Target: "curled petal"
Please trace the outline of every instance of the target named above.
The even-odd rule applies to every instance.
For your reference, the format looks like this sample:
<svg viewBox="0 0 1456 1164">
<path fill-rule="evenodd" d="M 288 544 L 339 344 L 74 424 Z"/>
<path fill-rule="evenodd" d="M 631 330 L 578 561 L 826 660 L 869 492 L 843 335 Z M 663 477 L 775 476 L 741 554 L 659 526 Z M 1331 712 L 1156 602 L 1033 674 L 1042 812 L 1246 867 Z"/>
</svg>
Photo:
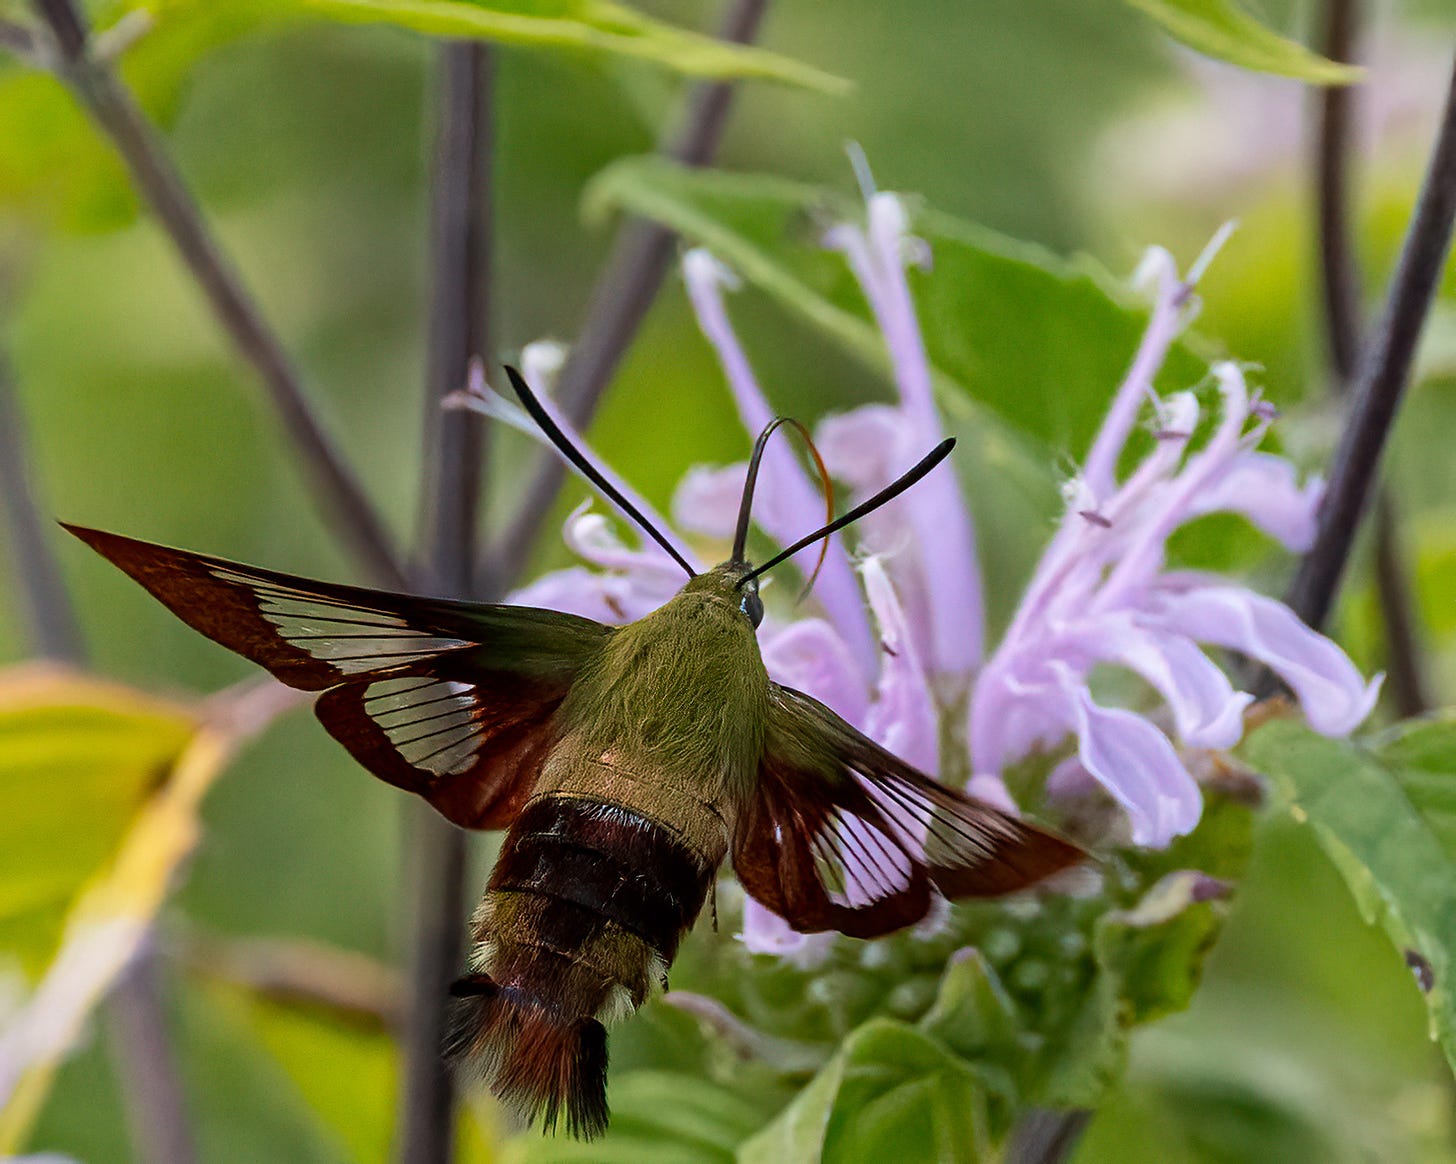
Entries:
<svg viewBox="0 0 1456 1164">
<path fill-rule="evenodd" d="M 742 939 L 749 952 L 757 954 L 770 954 L 784 958 L 802 969 L 813 969 L 822 963 L 828 955 L 835 935 L 831 932 L 808 935 L 792 930 L 785 921 L 752 898 L 745 898 Z"/>
<path fill-rule="evenodd" d="M 1286 459 L 1269 453 L 1249 452 L 1237 456 L 1224 475 L 1194 501 L 1189 517 L 1224 511 L 1240 513 L 1258 527 L 1293 551 L 1302 552 L 1312 544 L 1316 528 L 1316 512 L 1324 491 L 1323 478 L 1311 477 L 1301 487 L 1296 467 Z"/>
<path fill-rule="evenodd" d="M 760 644 L 765 666 L 772 679 L 803 691 L 824 703 L 852 724 L 862 724 L 869 704 L 869 694 L 845 642 L 827 621 L 807 617 L 787 624 L 765 623 L 760 633 Z"/>
<path fill-rule="evenodd" d="M 1207 586 L 1175 592 L 1166 590 L 1155 597 L 1156 618 L 1166 627 L 1199 641 L 1225 647 L 1262 662 L 1278 675 L 1295 694 L 1311 727 L 1324 735 L 1347 735 L 1367 717 L 1376 702 L 1382 679 L 1380 675 L 1367 684 L 1348 657 L 1335 643 L 1307 626 L 1285 604 L 1236 586 Z"/>
<path fill-rule="evenodd" d="M 733 536 L 747 469 L 745 462 L 719 468 L 697 466 L 690 469 L 675 491 L 672 503 L 673 522 L 678 528 L 722 540 L 728 540 Z"/>
<path fill-rule="evenodd" d="M 1161 694 L 1173 713 L 1180 739 L 1191 747 L 1230 748 L 1242 737 L 1244 710 L 1254 697 L 1234 690 L 1226 675 L 1189 639 L 1162 629 L 1150 629 L 1136 625 L 1130 616 L 1114 616 L 1068 632 L 1070 639 L 1099 659 L 1117 662 L 1138 673 Z"/>
<path fill-rule="evenodd" d="M 881 511 L 887 521 L 891 512 L 912 534 L 914 553 L 920 565 L 921 591 L 911 606 L 923 612 L 926 627 L 921 643 L 927 662 L 938 674 L 965 676 L 981 661 L 984 631 L 983 599 L 974 529 L 953 473 L 942 469 Z M 884 338 L 899 395 L 902 414 L 910 428 L 915 448 L 902 449 L 891 473 L 907 470 L 913 457 L 924 454 L 944 434 L 934 402 L 930 369 L 904 268 L 907 215 L 902 201 L 893 194 L 878 192 L 868 196 L 866 231 L 842 225 L 825 236 L 826 245 L 842 250 L 868 302 Z"/>
<path fill-rule="evenodd" d="M 1114 490 L 1116 465 L 1144 401 L 1150 397 L 1153 380 L 1181 326 L 1179 315 L 1182 288 L 1171 256 L 1160 248 L 1153 248 L 1148 253 L 1134 278 L 1139 285 L 1153 284 L 1156 294 L 1152 315 L 1123 382 L 1119 388 L 1085 461 L 1083 473 L 1094 495 L 1101 500 L 1110 497 Z"/>
<path fill-rule="evenodd" d="M 527 382 L 538 392 L 554 398 L 557 381 L 570 353 L 569 347 L 560 341 L 549 339 L 542 339 L 526 344 L 521 353 L 521 370 Z"/>
<path fill-rule="evenodd" d="M 1126 710 L 1104 708 L 1094 702 L 1084 686 L 1075 683 L 1068 692 L 1075 708 L 1079 756 L 1084 767 L 1130 815 L 1134 843 L 1148 847 L 1165 847 L 1173 838 L 1191 831 L 1201 815 L 1202 800 L 1199 788 L 1182 763 L 1169 740 L 1148 721 Z"/>
<path fill-rule="evenodd" d="M 579 509 L 568 517 L 562 536 L 570 549 L 580 557 L 604 569 L 660 575 L 680 580 L 681 570 L 655 543 L 646 543 L 640 551 L 628 548 L 617 535 L 614 527 L 603 515 Z"/>
</svg>

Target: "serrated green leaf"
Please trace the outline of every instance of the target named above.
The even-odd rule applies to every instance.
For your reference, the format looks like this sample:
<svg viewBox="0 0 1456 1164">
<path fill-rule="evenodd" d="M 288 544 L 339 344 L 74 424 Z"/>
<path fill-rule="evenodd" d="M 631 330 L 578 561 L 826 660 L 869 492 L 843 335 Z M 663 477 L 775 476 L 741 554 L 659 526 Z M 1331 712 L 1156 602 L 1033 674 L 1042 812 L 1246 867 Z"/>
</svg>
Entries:
<svg viewBox="0 0 1456 1164">
<path fill-rule="evenodd" d="M 1456 1000 L 1450 976 L 1456 968 L 1456 754 L 1456 720 L 1449 716 L 1406 726 L 1374 748 L 1350 741 L 1326 739 L 1291 721 L 1264 726 L 1246 745 L 1248 760 L 1272 780 L 1297 820 L 1310 826 L 1368 921 L 1379 924 L 1411 965 L 1428 1009 L 1431 1032 L 1456 1070 Z"/>
<path fill-rule="evenodd" d="M 887 1020 L 874 1020 L 855 1030 L 835 1057 L 773 1123 L 738 1150 L 740 1164 L 800 1164 L 879 1160 L 935 1160 L 971 1163 L 989 1158 L 985 1093 L 979 1078 L 966 1063 L 935 1040 L 907 1025 Z"/>
<path fill-rule="evenodd" d="M 1232 0 L 1124 0 L 1149 16 L 1174 38 L 1201 53 L 1250 70 L 1281 75 L 1323 85 L 1343 85 L 1358 81 L 1364 70 L 1330 60 L 1275 32 L 1252 17 Z"/>
<path fill-rule="evenodd" d="M 486 39 L 500 43 L 642 59 L 683 74 L 718 79 L 748 78 L 769 79 L 830 93 L 843 93 L 849 83 L 812 67 L 757 47 L 732 44 L 661 22 L 610 0 L 439 0 L 233 0 L 237 3 L 263 3 L 343 23 L 387 24 L 438 37 Z"/>
</svg>

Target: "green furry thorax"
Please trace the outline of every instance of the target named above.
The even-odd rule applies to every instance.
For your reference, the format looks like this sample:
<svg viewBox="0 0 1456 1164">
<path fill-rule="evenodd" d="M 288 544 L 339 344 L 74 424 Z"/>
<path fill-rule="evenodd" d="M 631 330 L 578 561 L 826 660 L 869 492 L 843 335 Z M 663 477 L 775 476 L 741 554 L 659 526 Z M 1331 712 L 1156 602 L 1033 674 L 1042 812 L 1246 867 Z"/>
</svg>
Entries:
<svg viewBox="0 0 1456 1164">
<path fill-rule="evenodd" d="M 599 656 L 579 677 L 560 713 L 565 734 L 618 757 L 618 764 L 647 780 L 661 772 L 665 784 L 697 786 L 705 797 L 744 795 L 751 789 L 761 757 L 768 709 L 768 682 L 753 625 L 740 608 L 741 595 L 736 582 L 747 567 L 727 563 L 693 579 L 669 602 L 644 618 L 615 630 Z"/>
</svg>

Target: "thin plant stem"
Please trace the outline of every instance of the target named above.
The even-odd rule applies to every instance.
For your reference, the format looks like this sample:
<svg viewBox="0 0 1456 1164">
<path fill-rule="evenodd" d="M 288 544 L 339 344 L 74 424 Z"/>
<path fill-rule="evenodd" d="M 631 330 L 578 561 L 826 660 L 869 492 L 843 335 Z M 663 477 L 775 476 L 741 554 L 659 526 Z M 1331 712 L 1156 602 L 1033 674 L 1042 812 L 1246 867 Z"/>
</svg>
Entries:
<svg viewBox="0 0 1456 1164">
<path fill-rule="evenodd" d="M 207 299 L 215 317 L 240 354 L 259 374 L 314 486 L 315 492 L 339 535 L 379 584 L 402 589 L 407 579 L 383 521 L 320 418 L 299 373 L 210 230 L 157 132 L 108 62 L 92 54 L 85 23 L 72 0 L 34 0 L 54 42 L 57 72 L 119 152 L 136 186 Z"/>
<path fill-rule="evenodd" d="M 675 234 L 663 225 L 630 216 L 620 226 L 589 299 L 585 320 L 561 373 L 556 396 L 578 432 L 587 428 L 606 388 L 651 307 L 671 262 Z M 541 526 L 564 480 L 565 466 L 551 454 L 539 455 L 509 526 L 491 547 L 481 568 L 499 577 L 501 590 L 518 582 Z M 659 147 L 662 154 L 686 166 L 703 166 L 712 160 L 721 141 L 734 90 L 732 83 L 716 82 L 693 85 L 674 128 Z M 717 33 L 724 42 L 749 43 L 757 36 L 769 0 L 729 0 Z"/>
<path fill-rule="evenodd" d="M 1026 1114 L 1017 1125 L 1008 1141 L 1005 1158 L 1007 1164 L 1059 1164 L 1070 1157 L 1093 1115 L 1092 1111 L 1085 1109 L 1053 1110 L 1046 1109 L 1033 1109 Z"/>
<path fill-rule="evenodd" d="M 1352 128 L 1359 91 L 1358 86 L 1328 86 L 1319 93 L 1316 150 L 1316 201 L 1324 330 L 1334 385 L 1344 396 L 1358 372 L 1361 335 L 1360 279 L 1354 251 L 1350 207 Z M 1388 486 L 1380 490 L 1372 517 L 1374 577 L 1386 652 L 1387 690 L 1400 717 L 1419 715 L 1430 708 L 1419 625 L 1408 570 L 1402 554 L 1398 511 Z M 1359 0 L 1328 0 L 1323 52 L 1329 59 L 1354 63 L 1361 15 Z"/>
<path fill-rule="evenodd" d="M 489 49 L 475 43 L 451 43 L 440 48 L 440 92 L 433 181 L 432 244 L 433 291 L 426 393 L 426 448 L 421 581 L 435 592 L 460 597 L 481 597 L 472 578 L 485 448 L 479 415 L 440 407 L 445 396 L 465 385 L 471 358 L 489 351 L 489 295 L 492 239 L 493 58 Z M 453 1082 L 443 1059 L 449 983 L 461 970 L 467 835 L 420 802 L 408 805 L 410 964 L 404 1033 L 404 1066 L 395 1157 L 404 1164 L 439 1164 L 452 1158 L 455 1103 Z"/>
<path fill-rule="evenodd" d="M 192 1164 L 197 1158 L 186 1108 L 185 1094 L 171 1048 L 154 949 L 144 946 L 113 988 L 108 1005 L 109 1042 L 126 1103 L 125 1109 L 135 1157 L 161 1164 Z M 57 561 L 50 548 L 40 506 L 29 477 L 29 459 L 23 419 L 9 368 L 0 360 L 0 503 L 5 511 L 10 533 L 11 555 L 33 647 L 38 655 L 79 666 L 85 662 L 86 649 L 80 627 Z"/>
<path fill-rule="evenodd" d="M 1456 210 L 1456 70 L 1454 66 L 1442 121 L 1414 215 L 1409 226 L 1381 320 L 1364 351 L 1352 389 L 1350 413 L 1334 456 L 1314 543 L 1303 559 L 1285 600 L 1310 626 L 1320 629 L 1327 619 L 1354 542 L 1356 531 L 1374 490 L 1380 459 L 1408 379 L 1416 347 L 1448 253 Z"/>
<path fill-rule="evenodd" d="M 1397 715 L 1404 718 L 1422 715 L 1432 708 L 1427 670 L 1424 664 L 1423 637 L 1404 546 L 1401 536 L 1401 525 L 1391 491 L 1387 486 L 1378 493 L 1372 518 L 1375 583 L 1384 635 L 1385 650 L 1386 686 Z"/>
<path fill-rule="evenodd" d="M 1342 389 L 1352 381 L 1357 371 L 1361 331 L 1360 281 L 1353 249 L 1353 233 L 1350 223 L 1350 171 L 1353 117 L 1357 86 L 1327 86 L 1320 91 L 1317 104 L 1317 130 L 1315 146 L 1317 232 L 1324 329 L 1329 358 Z M 1355 63 L 1359 0 L 1328 0 L 1323 53 L 1330 59 L 1345 63 Z"/>
<path fill-rule="evenodd" d="M 0 20 L 0 48 L 17 55 L 31 65 L 38 64 L 37 48 L 34 36 L 28 28 L 13 21 Z"/>
<path fill-rule="evenodd" d="M 23 418 L 9 366 L 0 357 L 0 504 L 4 510 L 9 530 L 10 560 L 17 591 L 22 597 L 33 650 L 44 657 L 75 664 L 83 662 L 84 645 L 78 621 L 56 559 L 52 552 L 30 477 L 29 458 Z"/>
<path fill-rule="evenodd" d="M 112 1057 L 116 1064 L 135 1159 L 162 1164 L 191 1164 L 199 1159 L 189 1120 L 185 1094 L 169 1035 L 161 960 L 151 939 L 134 958 L 113 989 L 107 1011 L 107 1027 Z"/>
</svg>

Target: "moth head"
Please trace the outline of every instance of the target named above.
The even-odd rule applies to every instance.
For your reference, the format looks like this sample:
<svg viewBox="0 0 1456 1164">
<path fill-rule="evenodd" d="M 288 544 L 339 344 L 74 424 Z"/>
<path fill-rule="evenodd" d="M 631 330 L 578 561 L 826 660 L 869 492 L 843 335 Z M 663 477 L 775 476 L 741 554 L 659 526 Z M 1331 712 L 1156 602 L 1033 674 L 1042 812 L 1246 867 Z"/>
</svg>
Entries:
<svg viewBox="0 0 1456 1164">
<path fill-rule="evenodd" d="M 685 585 L 684 592 L 707 594 L 726 605 L 736 608 L 749 622 L 755 630 L 761 624 L 764 612 L 757 579 L 745 578 L 753 568 L 750 563 L 730 560 L 696 576 Z"/>
</svg>

